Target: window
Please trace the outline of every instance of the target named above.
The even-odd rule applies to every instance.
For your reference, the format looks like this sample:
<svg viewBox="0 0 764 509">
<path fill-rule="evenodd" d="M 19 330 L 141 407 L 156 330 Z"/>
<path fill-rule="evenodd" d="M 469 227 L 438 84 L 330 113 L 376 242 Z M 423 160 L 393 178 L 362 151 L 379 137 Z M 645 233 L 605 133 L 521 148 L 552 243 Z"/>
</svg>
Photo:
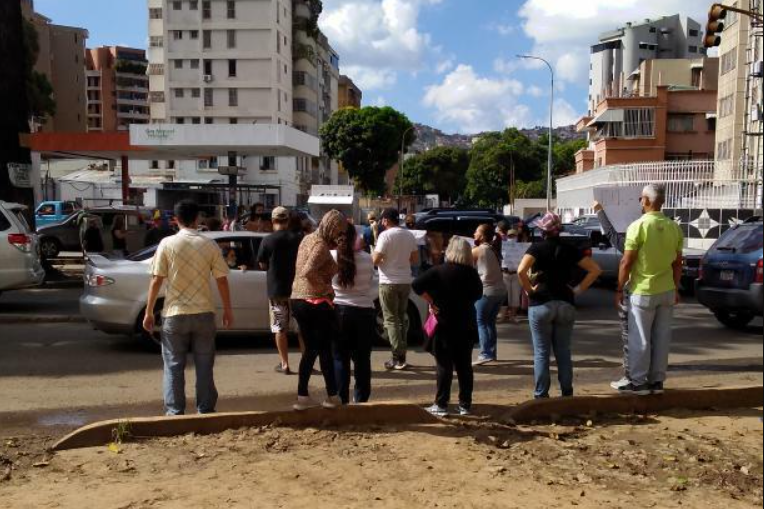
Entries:
<svg viewBox="0 0 764 509">
<path fill-rule="evenodd" d="M 174 0 L 172 3 L 173 10 L 181 10 L 182 8 L 182 1 L 178 0 Z"/>
<path fill-rule="evenodd" d="M 232 49 L 232 48 L 236 48 L 236 30 L 227 30 L 227 48 Z"/>
<path fill-rule="evenodd" d="M 190 68 L 193 69 L 199 69 L 200 65 L 200 63 L 199 59 L 192 59 L 188 62 L 190 62 Z"/>
<path fill-rule="evenodd" d="M 183 69 L 183 60 L 181 59 L 177 59 L 175 60 L 174 61 L 174 68 L 177 69 Z"/>
<path fill-rule="evenodd" d="M 212 61 L 210 60 L 204 60 L 204 75 L 212 75 Z"/>
<path fill-rule="evenodd" d="M 228 90 L 229 102 L 229 107 L 237 107 L 238 105 L 238 89 L 234 88 L 232 88 Z"/>
<path fill-rule="evenodd" d="M 153 169 L 159 169 L 159 161 L 157 160 L 152 160 L 151 163 L 150 168 Z"/>
<path fill-rule="evenodd" d="M 204 119 L 204 123 L 208 125 L 210 125 L 214 123 L 214 119 L 211 117 L 207 117 Z"/>
<path fill-rule="evenodd" d="M 173 32 L 173 36 L 174 40 L 182 40 L 183 38 L 183 31 L 179 30 L 174 30 Z"/>
<path fill-rule="evenodd" d="M 212 19 L 211 18 L 211 1 L 209 0 L 203 0 L 202 3 L 202 18 L 206 20 Z"/>
<path fill-rule="evenodd" d="M 272 171 L 276 170 L 275 157 L 262 157 L 261 162 L 260 169 L 263 171 Z"/>
<path fill-rule="evenodd" d="M 199 117 L 192 117 L 192 124 L 197 124 L 195 125 L 201 124 L 201 118 Z"/>
<path fill-rule="evenodd" d="M 649 32 L 652 33 L 657 33 L 657 28 L 655 27 L 650 27 Z"/>
<path fill-rule="evenodd" d="M 229 77 L 236 77 L 237 75 L 237 61 L 238 60 L 232 59 L 228 61 L 228 73 Z"/>
<path fill-rule="evenodd" d="M 210 107 L 214 106 L 213 93 L 213 89 L 208 88 L 204 90 L 204 106 L 206 107 Z"/>
<path fill-rule="evenodd" d="M 233 117 L 229 119 L 229 123 L 232 125 L 234 125 L 238 124 L 238 118 Z"/>
<path fill-rule="evenodd" d="M 150 47 L 163 47 L 163 37 L 161 36 L 151 36 L 150 39 Z"/>
<path fill-rule="evenodd" d="M 164 75 L 164 64 L 149 64 L 149 68 L 148 69 L 149 75 Z"/>
<path fill-rule="evenodd" d="M 236 4 L 235 0 L 227 0 L 227 18 L 230 19 L 235 19 L 236 17 Z"/>
<path fill-rule="evenodd" d="M 163 16 L 163 12 L 162 8 L 152 8 L 150 9 L 149 10 L 149 15 L 150 19 L 157 19 L 161 20 Z"/>
<path fill-rule="evenodd" d="M 210 49 L 212 45 L 212 34 L 210 30 L 204 30 L 203 33 L 203 48 L 206 49 Z"/>
<path fill-rule="evenodd" d="M 689 36 L 692 37 L 698 37 L 699 35 L 699 31 L 696 29 L 690 29 L 689 32 Z"/>
<path fill-rule="evenodd" d="M 199 4 L 198 0 L 191 0 L 189 3 L 189 9 L 193 11 L 194 11 L 198 10 Z"/>
<path fill-rule="evenodd" d="M 175 169 L 175 161 L 173 160 L 171 160 L 167 162 L 167 164 L 166 168 L 169 169 Z"/>
<path fill-rule="evenodd" d="M 192 98 L 199 98 L 201 95 L 201 90 L 198 88 L 192 88 L 191 90 L 191 94 Z"/>
<path fill-rule="evenodd" d="M 692 45 L 688 47 L 688 52 L 691 53 L 698 53 L 698 47 L 696 46 L 692 46 Z"/>
<path fill-rule="evenodd" d="M 717 153 L 716 155 L 718 160 L 727 160 L 731 159 L 732 153 L 731 155 L 732 141 L 733 140 L 729 139 L 724 141 L 717 144 Z"/>
<path fill-rule="evenodd" d="M 626 109 L 624 123 L 624 136 L 629 137 L 650 137 L 654 136 L 654 109 L 646 108 L 638 109 Z"/>
<path fill-rule="evenodd" d="M 176 123 L 179 124 L 185 124 L 185 118 L 183 117 L 179 117 L 177 118 L 176 119 Z"/>
<path fill-rule="evenodd" d="M 190 38 L 193 40 L 197 40 L 199 37 L 199 31 L 197 30 L 194 30 L 190 31 Z"/>
<path fill-rule="evenodd" d="M 720 65 L 720 74 L 724 75 L 734 70 L 735 70 L 737 61 L 737 47 L 733 48 L 733 49 L 722 55 Z"/>
<path fill-rule="evenodd" d="M 278 54 L 279 53 L 281 52 L 281 36 L 279 32 L 277 30 L 276 34 L 277 44 L 276 50 Z"/>
<path fill-rule="evenodd" d="M 670 114 L 668 117 L 668 132 L 693 132 L 694 130 L 693 126 L 694 122 L 694 116 L 687 114 Z"/>
<path fill-rule="evenodd" d="M 174 88 L 174 97 L 179 99 L 184 97 L 184 89 L 180 88 L 176 88 L 175 90 Z"/>
<path fill-rule="evenodd" d="M 702 84 L 703 70 L 699 68 L 694 68 L 696 69 L 692 69 L 691 80 L 691 86 L 695 87 L 699 89 Z"/>
<path fill-rule="evenodd" d="M 719 118 L 724 118 L 729 116 L 733 114 L 734 110 L 735 102 L 735 94 L 731 94 L 720 98 L 718 105 L 718 114 Z"/>
</svg>

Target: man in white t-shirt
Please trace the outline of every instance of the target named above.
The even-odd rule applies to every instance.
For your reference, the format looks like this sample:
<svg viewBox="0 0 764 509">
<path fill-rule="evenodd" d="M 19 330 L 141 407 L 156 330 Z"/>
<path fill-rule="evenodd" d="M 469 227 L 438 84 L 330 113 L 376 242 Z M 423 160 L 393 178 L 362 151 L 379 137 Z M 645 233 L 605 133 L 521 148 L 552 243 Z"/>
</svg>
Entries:
<svg viewBox="0 0 764 509">
<path fill-rule="evenodd" d="M 385 230 L 379 237 L 373 255 L 374 264 L 379 268 L 380 287 L 379 291 L 385 326 L 392 349 L 392 359 L 385 364 L 387 370 L 404 370 L 408 367 L 406 359 L 407 353 L 407 338 L 409 326 L 408 313 L 408 303 L 413 279 L 411 267 L 419 262 L 418 247 L 416 239 L 411 232 L 400 227 L 399 212 L 394 209 L 386 209 L 382 215 L 382 224 Z"/>
</svg>

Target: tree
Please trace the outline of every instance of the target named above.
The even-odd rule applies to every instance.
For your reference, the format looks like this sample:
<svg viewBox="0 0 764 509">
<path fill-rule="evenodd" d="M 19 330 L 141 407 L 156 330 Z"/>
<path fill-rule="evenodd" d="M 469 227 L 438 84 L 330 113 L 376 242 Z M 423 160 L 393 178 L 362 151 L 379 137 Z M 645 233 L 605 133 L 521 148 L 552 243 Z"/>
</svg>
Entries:
<svg viewBox="0 0 764 509">
<path fill-rule="evenodd" d="M 463 195 L 466 182 L 466 175 L 470 161 L 469 151 L 455 147 L 438 147 L 406 160 L 403 169 L 399 172 L 396 183 L 396 194 L 422 195 L 427 194 L 438 194 L 441 200 L 446 200 L 453 203 Z"/>
<path fill-rule="evenodd" d="M 416 135 L 408 118 L 403 114 L 390 107 L 365 107 L 360 109 L 345 108 L 335 112 L 328 122 L 323 125 L 320 132 L 323 151 L 328 157 L 342 163 L 359 188 L 367 194 L 382 195 L 386 193 L 385 176 L 388 171 L 398 160 L 403 140 L 405 149 L 415 141 Z M 402 140 L 405 132 L 406 138 Z"/>
<path fill-rule="evenodd" d="M 29 113 L 26 90 L 26 79 L 29 66 L 24 46 L 24 36 L 20 1 L 2 1 L 0 5 L 0 69 L 4 70 L 0 83 L 0 97 L 8 98 L 0 116 L 0 199 L 19 202 L 33 207 L 34 201 L 32 190 L 16 188 L 11 183 L 8 168 L 8 163 L 30 164 L 30 152 L 19 145 L 19 133 L 29 133 Z"/>
<path fill-rule="evenodd" d="M 56 104 L 53 98 L 53 88 L 47 76 L 34 70 L 34 66 L 38 59 L 40 50 L 39 41 L 39 36 L 33 24 L 27 20 L 23 20 L 26 85 L 26 91 L 29 109 L 29 117 L 43 123 L 45 118 L 54 116 L 56 112 Z"/>
<path fill-rule="evenodd" d="M 531 182 L 544 177 L 544 156 L 538 150 L 538 146 L 516 129 L 512 128 L 500 133 L 490 133 L 482 137 L 473 147 L 470 165 L 467 175 L 466 198 L 471 204 L 483 207 L 498 207 L 509 200 L 510 174 L 513 169 L 516 182 Z"/>
<path fill-rule="evenodd" d="M 564 141 L 555 136 L 553 146 L 553 173 L 554 177 L 562 177 L 570 174 L 575 171 L 575 154 L 580 150 L 587 146 L 587 141 L 584 139 L 579 139 Z M 539 150 L 543 151 L 545 159 L 548 148 L 548 134 L 541 135 L 537 142 Z"/>
</svg>

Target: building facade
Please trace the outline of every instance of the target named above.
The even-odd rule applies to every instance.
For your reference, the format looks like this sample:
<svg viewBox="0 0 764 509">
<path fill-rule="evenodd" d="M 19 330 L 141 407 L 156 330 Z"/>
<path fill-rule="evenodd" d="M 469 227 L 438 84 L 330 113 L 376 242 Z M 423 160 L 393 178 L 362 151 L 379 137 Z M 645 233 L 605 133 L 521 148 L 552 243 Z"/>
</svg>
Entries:
<svg viewBox="0 0 764 509">
<path fill-rule="evenodd" d="M 598 43 L 591 47 L 588 107 L 590 116 L 601 101 L 609 97 L 620 97 L 627 93 L 627 81 L 645 60 L 695 58 L 702 57 L 705 53 L 702 43 L 702 32 L 701 25 L 690 18 L 677 15 L 652 20 L 648 19 L 641 23 L 628 23 L 619 29 L 601 34 Z"/>
<path fill-rule="evenodd" d="M 86 29 L 53 24 L 52 20 L 34 11 L 33 0 L 21 0 L 22 12 L 25 18 L 36 30 L 39 43 L 39 54 L 34 69 L 47 77 L 53 87 L 53 95 L 56 105 L 56 114 L 50 118 L 33 120 L 33 130 L 47 132 L 85 132 L 87 128 L 87 109 L 85 67 L 85 50 L 88 33 Z"/>
<path fill-rule="evenodd" d="M 362 91 L 355 84 L 350 77 L 341 74 L 339 82 L 339 100 L 338 98 L 339 108 L 345 108 L 349 107 L 356 108 L 361 108 L 363 96 Z"/>
<path fill-rule="evenodd" d="M 114 46 L 88 49 L 86 58 L 87 100 L 88 132 L 97 132 L 127 130 L 130 124 L 145 124 L 149 122 L 149 85 L 146 73 L 148 64 L 144 50 Z"/>
</svg>

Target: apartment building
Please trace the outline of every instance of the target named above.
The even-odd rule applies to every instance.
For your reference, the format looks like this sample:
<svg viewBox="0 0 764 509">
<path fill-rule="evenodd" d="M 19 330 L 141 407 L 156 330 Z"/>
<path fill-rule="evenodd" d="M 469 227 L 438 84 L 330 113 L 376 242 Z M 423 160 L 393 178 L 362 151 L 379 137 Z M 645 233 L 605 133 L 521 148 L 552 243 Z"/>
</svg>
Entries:
<svg viewBox="0 0 764 509">
<path fill-rule="evenodd" d="M 762 105 L 762 78 L 764 71 L 762 60 L 762 24 L 754 21 L 749 17 L 728 10 L 719 48 L 719 53 L 721 61 L 719 73 L 719 93 L 716 150 L 716 162 L 756 162 L 749 167 L 762 167 L 762 128 L 764 124 L 764 113 Z M 762 0 L 739 0 L 729 5 L 744 9 L 762 11 Z"/>
<path fill-rule="evenodd" d="M 148 64 L 145 50 L 115 46 L 87 49 L 86 61 L 88 132 L 105 132 L 123 130 L 128 130 L 130 124 L 145 124 L 149 122 L 149 85 L 146 73 Z"/>
<path fill-rule="evenodd" d="M 592 115 L 583 117 L 577 124 L 578 131 L 588 133 L 589 147 L 576 153 L 576 172 L 581 173 L 604 166 L 642 162 L 713 159 L 716 135 L 716 111 L 719 58 L 700 58 L 698 59 L 648 60 L 643 62 L 627 82 L 626 92 L 620 97 L 609 97 L 598 103 Z"/>
<path fill-rule="evenodd" d="M 339 108 L 344 108 L 348 107 L 357 108 L 361 107 L 363 95 L 361 90 L 356 85 L 349 76 L 341 75 L 339 82 L 339 100 L 338 98 Z"/>
<path fill-rule="evenodd" d="M 57 25 L 50 19 L 34 11 L 34 4 L 32 0 L 21 0 L 23 17 L 32 24 L 37 32 L 40 52 L 34 68 L 38 72 L 45 75 L 51 83 L 56 104 L 56 112 L 54 116 L 38 124 L 33 121 L 35 130 L 46 132 L 85 132 L 87 128 L 87 109 L 85 67 L 85 50 L 88 31 L 82 28 Z"/>
<path fill-rule="evenodd" d="M 599 42 L 591 47 L 588 107 L 588 114 L 592 115 L 601 101 L 609 97 L 620 97 L 627 93 L 627 82 L 643 61 L 661 59 L 682 59 L 702 57 L 705 53 L 702 41 L 702 26 L 692 19 L 678 14 L 653 20 L 647 19 L 642 23 L 628 23 L 623 27 L 599 35 Z"/>
</svg>

